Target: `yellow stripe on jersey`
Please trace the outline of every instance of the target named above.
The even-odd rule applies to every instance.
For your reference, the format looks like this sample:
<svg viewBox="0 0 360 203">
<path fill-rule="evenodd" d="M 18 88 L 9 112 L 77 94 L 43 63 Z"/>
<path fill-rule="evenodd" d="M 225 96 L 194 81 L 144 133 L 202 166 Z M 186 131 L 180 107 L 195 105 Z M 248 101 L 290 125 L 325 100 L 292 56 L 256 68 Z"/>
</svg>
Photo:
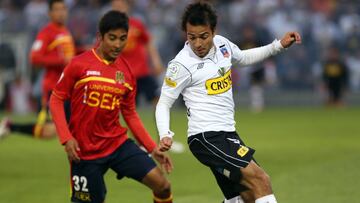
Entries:
<svg viewBox="0 0 360 203">
<path fill-rule="evenodd" d="M 230 70 L 223 75 L 223 76 L 216 78 L 210 79 L 206 81 L 205 85 L 208 95 L 212 95 L 219 94 L 223 93 L 227 91 L 232 87 L 231 70 Z"/>
<path fill-rule="evenodd" d="M 105 82 L 109 83 L 114 84 L 116 83 L 114 79 L 112 79 L 101 77 L 96 76 L 92 76 L 90 77 L 84 78 L 76 82 L 74 88 L 76 88 L 80 85 L 89 81 L 96 81 Z"/>
<path fill-rule="evenodd" d="M 60 37 L 54 40 L 47 48 L 48 50 L 52 50 L 53 49 L 59 45 L 65 43 L 72 43 L 72 39 L 71 36 L 64 36 Z"/>
<path fill-rule="evenodd" d="M 128 88 L 128 89 L 132 91 L 133 89 L 133 88 L 130 84 L 126 83 L 124 83 L 124 86 Z"/>
</svg>

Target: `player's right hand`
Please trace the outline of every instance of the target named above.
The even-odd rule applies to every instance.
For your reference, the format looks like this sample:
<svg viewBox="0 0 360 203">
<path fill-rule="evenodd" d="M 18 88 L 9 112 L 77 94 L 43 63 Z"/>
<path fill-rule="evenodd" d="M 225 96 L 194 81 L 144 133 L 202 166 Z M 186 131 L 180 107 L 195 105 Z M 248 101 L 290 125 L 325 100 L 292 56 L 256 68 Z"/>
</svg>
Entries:
<svg viewBox="0 0 360 203">
<path fill-rule="evenodd" d="M 169 174 L 172 170 L 173 169 L 173 165 L 171 160 L 169 156 L 165 153 L 160 151 L 160 149 L 159 148 L 155 148 L 152 153 L 151 153 L 154 159 L 161 164 L 163 170 L 165 170 L 165 172 Z"/>
<path fill-rule="evenodd" d="M 78 143 L 75 138 L 72 138 L 66 142 L 65 146 L 65 150 L 68 156 L 68 159 L 71 161 L 79 162 L 80 161 L 80 157 L 78 156 L 78 152 L 80 152 L 80 149 Z"/>
<path fill-rule="evenodd" d="M 164 152 L 169 150 L 171 148 L 172 144 L 173 143 L 172 138 L 168 137 L 165 137 L 161 139 L 159 145 L 159 147 L 160 151 Z"/>
</svg>

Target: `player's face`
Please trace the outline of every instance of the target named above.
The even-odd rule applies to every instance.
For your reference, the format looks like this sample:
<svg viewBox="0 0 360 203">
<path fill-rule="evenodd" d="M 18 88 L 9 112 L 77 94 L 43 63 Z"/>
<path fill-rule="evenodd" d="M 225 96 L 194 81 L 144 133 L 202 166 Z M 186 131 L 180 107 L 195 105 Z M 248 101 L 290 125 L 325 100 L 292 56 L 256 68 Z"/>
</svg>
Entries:
<svg viewBox="0 0 360 203">
<path fill-rule="evenodd" d="M 122 29 L 117 29 L 113 30 L 108 31 L 110 32 L 105 33 L 101 40 L 101 42 L 100 47 L 101 47 L 104 58 L 109 61 L 114 61 L 118 57 L 122 50 L 125 46 L 126 45 L 128 32 L 126 30 Z"/>
<path fill-rule="evenodd" d="M 52 6 L 50 11 L 49 12 L 50 19 L 54 22 L 61 25 L 65 24 L 67 18 L 68 12 L 67 8 L 65 4 L 66 3 L 60 2 L 55 2 Z"/>
<path fill-rule="evenodd" d="M 191 48 L 196 55 L 201 58 L 207 55 L 210 50 L 213 46 L 213 41 L 214 33 L 211 29 L 209 25 L 198 25 L 194 26 L 189 23 L 187 23 L 186 28 L 187 39 L 189 43 Z"/>
</svg>

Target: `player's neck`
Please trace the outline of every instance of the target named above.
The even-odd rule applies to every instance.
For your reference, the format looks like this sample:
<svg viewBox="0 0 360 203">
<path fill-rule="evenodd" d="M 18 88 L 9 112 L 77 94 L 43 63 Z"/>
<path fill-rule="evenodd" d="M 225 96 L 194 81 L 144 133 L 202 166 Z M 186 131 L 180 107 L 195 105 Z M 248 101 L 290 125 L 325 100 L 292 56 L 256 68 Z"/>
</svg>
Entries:
<svg viewBox="0 0 360 203">
<path fill-rule="evenodd" d="M 97 56 L 102 61 L 106 64 L 110 64 L 114 62 L 114 60 L 112 58 L 108 57 L 106 57 L 106 55 L 103 49 L 101 47 L 101 43 L 95 50 L 95 52 Z M 109 58 L 111 59 L 108 59 Z"/>
<path fill-rule="evenodd" d="M 53 21 L 51 22 L 58 27 L 64 27 L 64 23 L 63 22 L 59 22 Z"/>
</svg>

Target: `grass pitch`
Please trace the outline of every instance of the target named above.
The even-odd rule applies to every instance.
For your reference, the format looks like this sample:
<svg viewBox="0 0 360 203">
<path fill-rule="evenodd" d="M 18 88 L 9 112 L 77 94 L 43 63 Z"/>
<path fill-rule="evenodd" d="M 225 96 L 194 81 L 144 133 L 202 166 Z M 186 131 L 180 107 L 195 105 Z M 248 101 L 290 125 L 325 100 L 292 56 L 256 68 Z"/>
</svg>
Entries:
<svg viewBox="0 0 360 203">
<path fill-rule="evenodd" d="M 315 203 L 324 202 L 328 203 L 357 202 L 360 188 L 360 108 L 333 109 L 311 108 L 273 108 L 256 115 L 244 110 L 236 112 L 237 130 L 244 141 L 250 146 L 256 149 L 255 157 L 271 177 L 273 186 L 278 202 L 295 203 Z M 34 203 L 43 202 L 58 203 L 69 202 L 69 168 L 63 148 L 56 140 L 45 141 L 32 139 L 15 133 L 0 142 L 0 203 Z M 223 198 L 210 171 L 195 160 L 187 148 L 185 152 L 181 154 L 170 153 L 175 166 L 174 171 L 167 177 L 171 180 L 175 203 L 220 203 Z M 146 187 L 134 181 L 125 178 L 120 181 L 116 181 L 114 172 L 109 171 L 106 176 L 106 181 L 108 190 L 106 203 L 151 203 L 152 194 Z M 174 139 L 186 144 L 186 110 L 179 108 L 174 108 L 172 114 L 172 129 L 176 132 Z M 145 125 L 153 136 L 157 139 L 153 111 L 141 108 L 140 113 Z M 25 117 L 11 117 L 20 122 L 32 121 L 36 118 L 32 115 Z"/>
</svg>

